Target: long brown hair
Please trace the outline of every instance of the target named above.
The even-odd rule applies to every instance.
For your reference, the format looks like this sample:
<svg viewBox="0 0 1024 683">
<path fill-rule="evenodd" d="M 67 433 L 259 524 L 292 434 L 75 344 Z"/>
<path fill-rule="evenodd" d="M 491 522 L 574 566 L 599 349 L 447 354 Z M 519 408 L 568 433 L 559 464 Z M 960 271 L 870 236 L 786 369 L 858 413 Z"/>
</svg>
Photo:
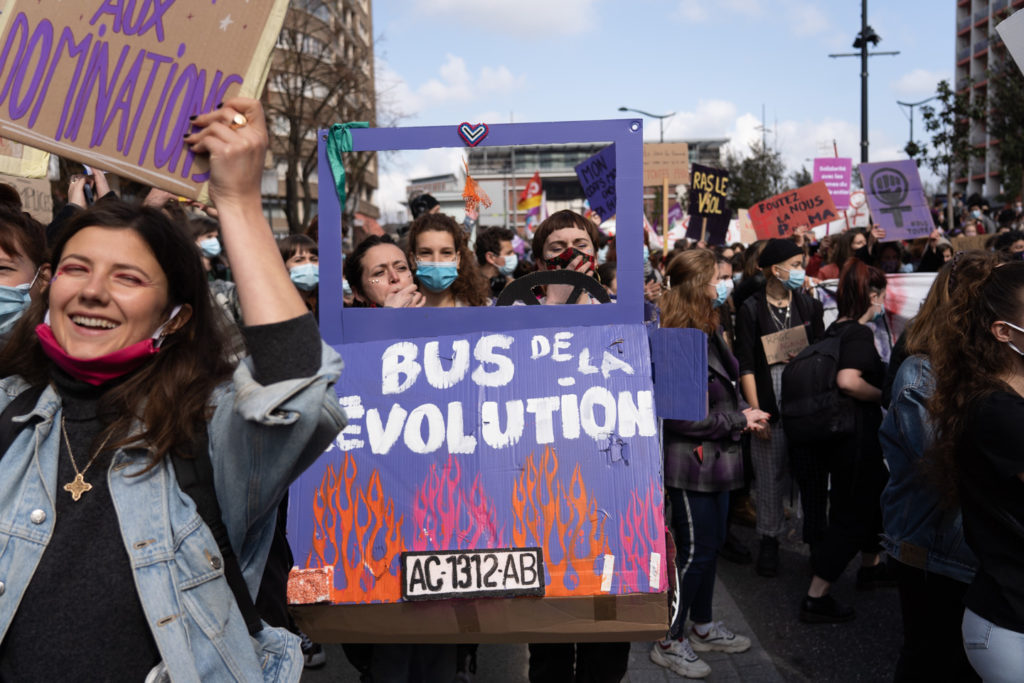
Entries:
<svg viewBox="0 0 1024 683">
<path fill-rule="evenodd" d="M 159 353 L 121 383 L 105 392 L 101 398 L 99 414 L 114 416 L 96 439 L 112 439 L 112 448 L 141 445 L 149 450 L 151 468 L 172 451 L 186 455 L 210 415 L 210 399 L 215 388 L 230 376 L 234 368 L 227 355 L 230 345 L 219 315 L 215 314 L 198 250 L 187 234 L 184 226 L 176 224 L 157 209 L 131 206 L 118 201 L 104 201 L 78 214 L 61 232 L 52 248 L 51 265 L 54 271 L 70 238 L 84 228 L 96 226 L 134 231 L 145 241 L 168 279 L 169 304 L 188 304 L 192 310 L 190 318 L 176 332 L 165 337 Z M 15 327 L 7 344 L 0 353 L 0 378 L 19 374 L 33 386 L 49 382 L 53 363 L 43 352 L 34 330 L 43 320 L 48 307 L 49 289 L 35 300 Z M 129 436 L 135 420 L 142 422 L 142 433 L 135 437 Z"/>
<path fill-rule="evenodd" d="M 991 326 L 996 320 L 1019 321 L 1024 315 L 1024 261 L 998 265 L 994 259 L 986 263 L 980 262 L 972 278 L 961 277 L 959 262 L 954 265 L 951 273 L 956 282 L 940 322 L 935 344 L 931 351 L 931 363 L 935 380 L 935 390 L 928 404 L 936 434 L 931 451 L 936 465 L 932 474 L 944 501 L 956 501 L 959 467 L 972 451 L 965 438 L 976 405 L 990 394 L 1008 388 L 1000 377 L 1014 368 L 1016 354 L 992 335 Z"/>
<path fill-rule="evenodd" d="M 982 279 L 991 270 L 998 259 L 993 253 L 981 250 L 973 250 L 961 254 L 957 262 L 957 278 L 952 277 L 952 263 L 947 263 L 939 270 L 926 298 L 915 317 L 911 320 L 906 329 L 904 343 L 908 355 L 920 354 L 930 357 L 937 344 L 945 307 L 949 302 L 951 291 L 958 282 Z"/>
<path fill-rule="evenodd" d="M 696 328 L 711 336 L 717 329 L 719 321 L 718 314 L 713 305 L 712 299 L 708 297 L 707 286 L 714 282 L 717 271 L 716 258 L 711 251 L 704 249 L 692 249 L 681 253 L 672 259 L 668 266 L 666 274 L 671 287 L 661 298 L 661 327 L 686 328 Z"/>
<path fill-rule="evenodd" d="M 487 295 L 490 291 L 489 285 L 478 269 L 475 256 L 468 247 L 468 242 L 464 231 L 450 216 L 440 213 L 426 213 L 415 219 L 411 225 L 408 237 L 408 246 L 409 260 L 414 264 L 416 259 L 415 255 L 418 235 L 429 230 L 446 232 L 452 236 L 456 252 L 459 256 L 458 276 L 451 286 L 452 292 L 456 299 L 470 306 L 486 306 L 490 302 Z"/>
</svg>

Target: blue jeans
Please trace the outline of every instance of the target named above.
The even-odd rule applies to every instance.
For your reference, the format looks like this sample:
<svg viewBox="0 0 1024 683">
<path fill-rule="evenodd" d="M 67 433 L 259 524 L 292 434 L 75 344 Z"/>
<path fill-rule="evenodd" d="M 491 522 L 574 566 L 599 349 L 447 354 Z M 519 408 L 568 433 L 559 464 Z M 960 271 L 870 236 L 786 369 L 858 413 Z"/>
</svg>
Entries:
<svg viewBox="0 0 1024 683">
<path fill-rule="evenodd" d="M 701 492 L 666 487 L 666 493 L 671 509 L 671 525 L 677 548 L 676 565 L 682 575 L 679 613 L 671 625 L 670 637 L 681 638 L 688 612 L 694 623 L 706 623 L 712 621 L 712 602 L 716 568 L 717 553 L 726 539 L 726 523 L 729 505 L 729 491 Z"/>
<path fill-rule="evenodd" d="M 1024 679 L 1024 634 L 997 626 L 966 608 L 962 624 L 963 641 L 967 656 L 972 666 L 986 683 L 1018 683 Z"/>
</svg>

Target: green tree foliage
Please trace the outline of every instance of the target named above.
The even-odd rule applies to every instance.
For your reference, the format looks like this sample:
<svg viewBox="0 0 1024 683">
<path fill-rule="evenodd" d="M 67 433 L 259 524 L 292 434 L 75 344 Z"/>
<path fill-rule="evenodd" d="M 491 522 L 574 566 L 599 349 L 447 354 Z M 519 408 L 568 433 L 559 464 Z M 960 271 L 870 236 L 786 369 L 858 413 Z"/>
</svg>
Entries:
<svg viewBox="0 0 1024 683">
<path fill-rule="evenodd" d="M 1009 201 L 1024 194 L 1024 169 L 1021 164 L 1024 159 L 1024 75 L 1012 60 L 1005 58 L 989 71 L 988 102 L 988 130 L 990 137 L 999 142 L 993 148 L 1001 170 L 1003 194 L 1002 199 Z"/>
<path fill-rule="evenodd" d="M 932 134 L 930 146 L 922 157 L 929 167 L 936 175 L 944 178 L 948 197 L 952 197 L 952 189 L 955 173 L 960 170 L 967 175 L 970 171 L 970 159 L 984 154 L 984 148 L 975 148 L 970 141 L 971 122 L 985 119 L 984 101 L 979 98 L 971 99 L 972 84 L 970 80 L 962 91 L 954 93 L 947 80 L 942 80 L 937 86 L 939 106 L 926 105 L 921 108 L 926 129 Z M 948 202 L 947 225 L 953 225 L 953 202 Z"/>
<path fill-rule="evenodd" d="M 779 151 L 766 148 L 759 141 L 751 144 L 747 155 L 738 155 L 727 149 L 723 165 L 730 175 L 727 203 L 731 209 L 747 208 L 759 201 L 781 192 L 785 189 L 785 167 Z"/>
<path fill-rule="evenodd" d="M 813 183 L 813 177 L 810 171 L 806 167 L 802 165 L 801 168 L 790 173 L 789 180 L 790 189 L 796 189 Z"/>
</svg>

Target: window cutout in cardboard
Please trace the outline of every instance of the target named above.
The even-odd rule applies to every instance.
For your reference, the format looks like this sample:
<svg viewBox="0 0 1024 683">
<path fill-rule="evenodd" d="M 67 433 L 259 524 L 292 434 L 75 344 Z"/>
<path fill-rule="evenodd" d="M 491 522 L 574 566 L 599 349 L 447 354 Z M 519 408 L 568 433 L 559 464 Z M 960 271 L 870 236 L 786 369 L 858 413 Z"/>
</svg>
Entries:
<svg viewBox="0 0 1024 683">
<path fill-rule="evenodd" d="M 616 236 L 619 291 L 617 302 L 596 306 L 539 306 L 397 309 L 342 308 L 341 212 L 327 156 L 325 129 L 318 134 L 319 155 L 320 323 L 322 337 L 331 345 L 401 338 L 460 334 L 483 330 L 506 331 L 540 328 L 643 323 L 642 268 L 642 123 L 634 118 L 617 120 L 506 124 L 489 125 L 487 136 L 478 142 L 477 147 L 540 144 L 607 142 L 614 144 L 617 200 Z M 457 125 L 444 126 L 352 129 L 353 151 L 415 150 L 448 147 L 465 148 Z"/>
</svg>

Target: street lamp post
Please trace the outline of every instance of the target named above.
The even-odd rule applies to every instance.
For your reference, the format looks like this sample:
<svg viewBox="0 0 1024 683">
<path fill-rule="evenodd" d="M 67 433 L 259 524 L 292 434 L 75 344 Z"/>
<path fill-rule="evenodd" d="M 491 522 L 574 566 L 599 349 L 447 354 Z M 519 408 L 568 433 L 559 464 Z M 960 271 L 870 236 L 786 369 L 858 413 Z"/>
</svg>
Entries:
<svg viewBox="0 0 1024 683">
<path fill-rule="evenodd" d="M 898 105 L 908 107 L 910 111 L 909 117 L 910 125 L 909 141 L 905 150 L 912 159 L 920 150 L 915 143 L 913 135 L 914 119 L 914 108 L 936 99 L 939 95 L 935 95 L 919 102 L 910 103 L 897 101 Z"/>
<path fill-rule="evenodd" d="M 618 111 L 627 111 L 637 113 L 647 117 L 657 119 L 659 122 L 659 142 L 664 142 L 664 131 L 663 124 L 665 119 L 674 116 L 676 112 L 672 112 L 664 115 L 658 115 L 640 110 L 624 107 L 619 107 Z"/>
<path fill-rule="evenodd" d="M 860 51 L 855 53 L 847 53 L 829 54 L 829 58 L 844 57 L 861 57 L 861 163 L 868 163 L 868 57 L 883 55 L 898 55 L 900 51 L 876 52 L 869 52 L 869 45 L 876 46 L 882 39 L 867 23 L 867 0 L 862 0 L 861 17 L 861 29 L 852 46 Z"/>
</svg>

